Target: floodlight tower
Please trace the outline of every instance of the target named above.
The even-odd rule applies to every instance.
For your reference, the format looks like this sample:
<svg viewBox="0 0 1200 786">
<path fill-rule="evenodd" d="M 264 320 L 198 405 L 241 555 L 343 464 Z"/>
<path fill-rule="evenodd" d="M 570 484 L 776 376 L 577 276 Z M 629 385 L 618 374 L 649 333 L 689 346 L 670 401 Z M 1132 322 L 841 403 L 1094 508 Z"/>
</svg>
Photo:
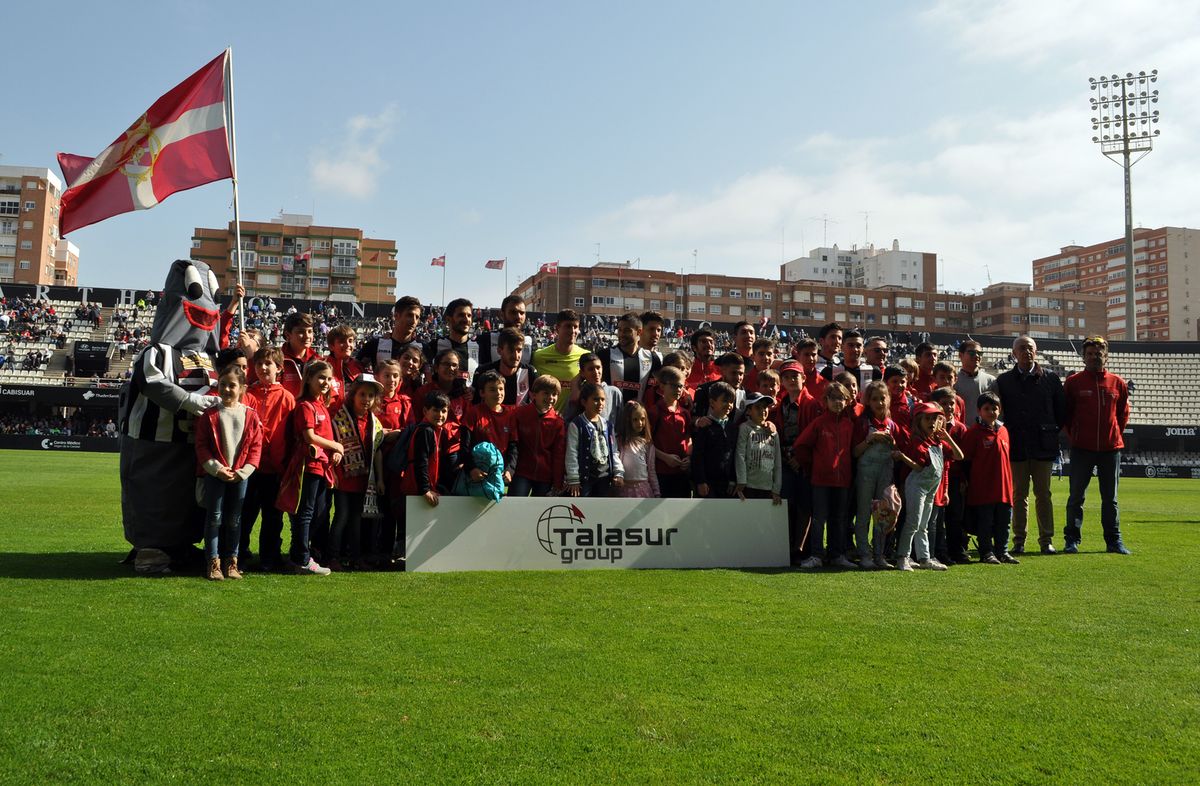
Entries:
<svg viewBox="0 0 1200 786">
<path fill-rule="evenodd" d="M 1127 340 L 1137 341 L 1137 325 L 1130 169 L 1151 151 L 1153 138 L 1159 135 L 1160 130 L 1154 127 L 1159 121 L 1159 111 L 1148 107 L 1158 102 L 1159 90 L 1147 88 L 1158 80 L 1158 70 L 1148 72 L 1140 71 L 1136 75 L 1129 71 L 1123 78 L 1117 74 L 1089 79 L 1090 88 L 1098 94 L 1089 100 L 1094 115 L 1091 119 L 1093 131 L 1100 133 L 1091 140 L 1099 145 L 1101 153 L 1123 167 L 1125 202 L 1125 272 L 1126 328 Z M 1136 159 L 1131 160 L 1132 153 L 1141 153 Z"/>
</svg>

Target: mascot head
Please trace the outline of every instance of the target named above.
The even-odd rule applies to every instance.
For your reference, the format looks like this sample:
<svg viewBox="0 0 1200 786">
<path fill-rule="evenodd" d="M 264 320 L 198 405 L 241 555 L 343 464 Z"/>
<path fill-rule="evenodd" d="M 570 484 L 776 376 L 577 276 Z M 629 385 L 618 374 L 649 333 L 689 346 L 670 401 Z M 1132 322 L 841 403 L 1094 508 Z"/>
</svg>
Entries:
<svg viewBox="0 0 1200 786">
<path fill-rule="evenodd" d="M 151 341 L 176 347 L 181 350 L 191 350 L 214 353 L 219 350 L 219 311 L 215 299 L 218 288 L 218 280 L 207 264 L 193 260 L 176 260 L 172 264 L 166 279 L 162 297 L 157 307 L 151 334 Z"/>
</svg>

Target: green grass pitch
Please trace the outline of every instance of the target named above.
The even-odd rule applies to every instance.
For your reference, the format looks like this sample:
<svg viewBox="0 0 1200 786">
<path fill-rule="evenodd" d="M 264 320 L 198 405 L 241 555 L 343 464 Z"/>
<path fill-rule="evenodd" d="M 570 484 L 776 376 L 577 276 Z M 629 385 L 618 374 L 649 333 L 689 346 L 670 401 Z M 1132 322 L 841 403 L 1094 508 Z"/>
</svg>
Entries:
<svg viewBox="0 0 1200 786">
<path fill-rule="evenodd" d="M 0 461 L 0 774 L 2 782 L 402 781 L 415 782 L 922 782 L 1195 783 L 1200 767 L 1200 481 L 1128 480 L 1122 483 L 1124 531 L 1134 556 L 1105 555 L 1093 498 L 1080 556 L 1027 557 L 1019 567 L 968 565 L 940 574 L 755 571 L 611 571 L 424 575 L 344 574 L 323 578 L 250 575 L 242 582 L 209 583 L 197 577 L 136 578 L 116 561 L 123 553 L 115 456 L 3 452 Z M 1055 509 L 1060 532 L 1067 482 L 1054 481 Z"/>
</svg>

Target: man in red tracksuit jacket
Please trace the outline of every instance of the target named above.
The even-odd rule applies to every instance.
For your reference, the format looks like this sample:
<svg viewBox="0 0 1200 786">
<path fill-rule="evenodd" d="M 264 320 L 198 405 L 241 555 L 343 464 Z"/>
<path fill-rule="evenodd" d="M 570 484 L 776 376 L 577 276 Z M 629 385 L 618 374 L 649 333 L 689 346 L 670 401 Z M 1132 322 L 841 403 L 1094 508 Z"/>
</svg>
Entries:
<svg viewBox="0 0 1200 786">
<path fill-rule="evenodd" d="M 1123 431 L 1130 415 L 1130 404 L 1127 385 L 1121 377 L 1106 371 L 1108 344 L 1102 336 L 1087 338 L 1083 345 L 1084 370 L 1070 376 L 1063 385 L 1066 405 L 1065 427 L 1070 443 L 1070 489 L 1066 512 L 1064 553 L 1078 553 L 1085 497 L 1094 468 L 1098 477 L 1101 497 L 1101 522 L 1108 553 L 1130 554 L 1121 539 L 1117 491 L 1120 468 L 1120 452 L 1123 447 Z"/>
</svg>

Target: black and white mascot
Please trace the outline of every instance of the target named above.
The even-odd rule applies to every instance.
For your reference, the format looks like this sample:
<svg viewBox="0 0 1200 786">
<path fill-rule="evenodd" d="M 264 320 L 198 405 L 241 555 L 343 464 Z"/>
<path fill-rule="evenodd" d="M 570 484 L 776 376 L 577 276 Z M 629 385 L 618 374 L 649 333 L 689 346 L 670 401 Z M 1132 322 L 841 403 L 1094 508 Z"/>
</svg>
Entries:
<svg viewBox="0 0 1200 786">
<path fill-rule="evenodd" d="M 198 557 L 194 545 L 202 538 L 203 518 L 195 500 L 195 455 L 193 426 L 196 416 L 220 401 L 216 394 L 215 356 L 219 348 L 219 312 L 215 299 L 219 284 L 207 264 L 192 260 L 176 260 L 171 266 L 155 315 L 149 344 L 134 357 L 131 377 L 121 391 L 120 438 L 120 478 L 124 535 L 135 551 L 134 564 L 139 573 L 162 573 Z"/>
</svg>

